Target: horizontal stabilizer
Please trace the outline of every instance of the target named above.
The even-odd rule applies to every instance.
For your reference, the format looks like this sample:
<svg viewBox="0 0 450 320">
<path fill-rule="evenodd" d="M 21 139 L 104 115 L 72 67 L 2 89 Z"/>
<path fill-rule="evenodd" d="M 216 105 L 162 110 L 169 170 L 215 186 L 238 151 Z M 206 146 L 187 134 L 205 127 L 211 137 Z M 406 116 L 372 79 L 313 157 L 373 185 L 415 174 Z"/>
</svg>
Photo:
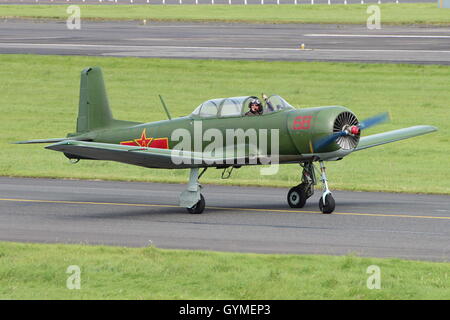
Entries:
<svg viewBox="0 0 450 320">
<path fill-rule="evenodd" d="M 363 137 L 360 140 L 358 145 L 354 151 L 357 151 L 376 146 L 401 140 L 406 139 L 425 134 L 433 132 L 438 130 L 435 126 L 421 125 L 386 132 Z"/>
<path fill-rule="evenodd" d="M 38 139 L 23 141 L 13 142 L 13 144 L 29 144 L 46 143 L 54 143 L 61 142 L 69 139 L 67 138 L 53 138 L 49 139 Z"/>
</svg>

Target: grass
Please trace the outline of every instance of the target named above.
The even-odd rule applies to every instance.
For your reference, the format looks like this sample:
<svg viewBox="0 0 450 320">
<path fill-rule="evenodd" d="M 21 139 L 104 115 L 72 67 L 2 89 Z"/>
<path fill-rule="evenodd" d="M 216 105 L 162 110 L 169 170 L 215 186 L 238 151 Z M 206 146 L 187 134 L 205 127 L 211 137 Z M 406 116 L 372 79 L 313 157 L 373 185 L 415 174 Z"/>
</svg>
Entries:
<svg viewBox="0 0 450 320">
<path fill-rule="evenodd" d="M 262 299 L 450 299 L 449 279 L 450 275 L 450 264 L 389 259 L 362 258 L 351 255 L 338 257 L 305 255 L 270 255 L 174 250 L 165 250 L 152 247 L 137 248 L 73 245 L 24 244 L 0 242 L 0 299 Z M 79 266 L 81 273 L 81 289 L 68 290 L 65 283 L 70 275 L 66 271 L 70 265 Z M 367 289 L 368 266 L 377 265 L 381 272 L 381 289 Z"/>
<path fill-rule="evenodd" d="M 343 160 L 328 163 L 328 177 L 332 189 L 450 194 L 450 168 L 448 164 L 450 149 L 450 129 L 448 125 L 450 114 L 449 66 L 337 63 L 189 60 L 23 55 L 0 55 L 0 82 L 2 123 L 0 138 L 0 175 L 8 176 L 71 178 L 186 183 L 188 174 L 185 170 L 154 170 L 110 162 L 83 161 L 73 166 L 62 154 L 43 149 L 43 145 L 14 145 L 9 142 L 38 138 L 62 137 L 75 130 L 78 100 L 80 70 L 87 66 L 96 65 L 102 66 L 113 112 L 116 118 L 146 122 L 166 118 L 157 95 L 163 95 L 174 117 L 188 114 L 203 101 L 209 98 L 258 94 L 262 92 L 279 94 L 298 108 L 325 105 L 344 105 L 351 109 L 362 119 L 383 111 L 390 111 L 392 122 L 368 130 L 368 134 L 421 124 L 438 126 L 439 132 L 354 153 Z M 261 176 L 257 167 L 244 167 L 235 171 L 230 180 L 221 180 L 219 170 L 208 170 L 202 178 L 203 183 L 289 187 L 298 184 L 300 166 L 292 164 L 282 166 L 278 174 L 273 176 Z"/>
<path fill-rule="evenodd" d="M 168 6 L 154 5 L 80 5 L 82 19 L 103 20 L 139 20 L 146 19 L 150 21 L 216 21 L 262 23 L 318 23 L 361 24 L 365 25 L 369 15 L 366 11 L 369 5 L 346 5 L 255 5 L 248 6 L 242 5 L 186 5 L 182 6 L 172 5 Z M 406 24 L 433 25 L 450 25 L 450 19 L 449 10 L 438 8 L 435 3 L 393 4 L 380 4 L 381 11 L 381 24 L 401 25 Z M 67 19 L 66 5 L 0 5 L 0 17 L 23 17 L 30 18 Z"/>
</svg>

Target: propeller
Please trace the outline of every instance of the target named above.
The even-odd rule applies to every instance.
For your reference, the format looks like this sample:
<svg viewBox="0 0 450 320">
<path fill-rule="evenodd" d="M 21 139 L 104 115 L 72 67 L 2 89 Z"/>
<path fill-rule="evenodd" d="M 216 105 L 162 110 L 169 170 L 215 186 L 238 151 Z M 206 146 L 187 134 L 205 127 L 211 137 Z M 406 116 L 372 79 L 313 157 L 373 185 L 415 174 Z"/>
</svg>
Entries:
<svg viewBox="0 0 450 320">
<path fill-rule="evenodd" d="M 389 120 L 389 114 L 386 112 L 379 114 L 370 118 L 366 119 L 359 124 L 359 129 L 362 130 L 366 129 L 378 124 L 385 122 Z"/>
<path fill-rule="evenodd" d="M 378 124 L 385 122 L 389 120 L 389 114 L 386 112 L 379 114 L 364 120 L 357 125 L 349 126 L 350 125 L 345 126 L 342 130 L 320 139 L 314 143 L 314 150 L 319 150 L 324 147 L 330 144 L 340 137 L 347 136 L 351 136 L 349 135 L 355 136 L 359 135 L 361 131 L 369 128 Z"/>
</svg>

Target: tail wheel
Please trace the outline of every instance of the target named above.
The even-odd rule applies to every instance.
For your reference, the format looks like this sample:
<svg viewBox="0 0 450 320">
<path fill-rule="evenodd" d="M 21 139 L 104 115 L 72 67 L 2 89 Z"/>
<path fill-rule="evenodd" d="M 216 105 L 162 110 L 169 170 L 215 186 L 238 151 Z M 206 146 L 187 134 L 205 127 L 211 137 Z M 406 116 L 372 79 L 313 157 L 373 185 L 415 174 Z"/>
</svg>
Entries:
<svg viewBox="0 0 450 320">
<path fill-rule="evenodd" d="M 335 208 L 335 201 L 331 194 L 327 194 L 325 197 L 325 204 L 323 201 L 323 197 L 320 198 L 319 203 L 319 207 L 322 213 L 327 214 L 329 214 L 333 212 Z"/>
<path fill-rule="evenodd" d="M 305 189 L 299 186 L 298 186 L 291 188 L 288 193 L 287 198 L 288 203 L 291 208 L 303 208 L 306 202 L 307 198 L 306 194 Z"/>
<path fill-rule="evenodd" d="M 203 212 L 205 208 L 205 200 L 203 196 L 203 195 L 200 194 L 200 199 L 193 207 L 189 208 L 187 208 L 188 212 L 192 214 L 199 214 L 203 213 Z"/>
</svg>

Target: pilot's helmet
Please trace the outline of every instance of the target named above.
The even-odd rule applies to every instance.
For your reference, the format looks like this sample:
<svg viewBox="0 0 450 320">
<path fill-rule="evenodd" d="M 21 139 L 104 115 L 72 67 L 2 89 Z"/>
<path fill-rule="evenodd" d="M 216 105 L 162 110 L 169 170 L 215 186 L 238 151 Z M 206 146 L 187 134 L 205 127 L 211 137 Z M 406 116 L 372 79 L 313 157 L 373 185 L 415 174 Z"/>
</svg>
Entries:
<svg viewBox="0 0 450 320">
<path fill-rule="evenodd" d="M 259 109 L 259 112 L 263 111 L 262 110 L 262 105 L 259 99 L 255 98 L 251 100 L 249 104 L 249 108 L 252 108 L 250 107 L 254 104 L 258 105 Z"/>
</svg>

